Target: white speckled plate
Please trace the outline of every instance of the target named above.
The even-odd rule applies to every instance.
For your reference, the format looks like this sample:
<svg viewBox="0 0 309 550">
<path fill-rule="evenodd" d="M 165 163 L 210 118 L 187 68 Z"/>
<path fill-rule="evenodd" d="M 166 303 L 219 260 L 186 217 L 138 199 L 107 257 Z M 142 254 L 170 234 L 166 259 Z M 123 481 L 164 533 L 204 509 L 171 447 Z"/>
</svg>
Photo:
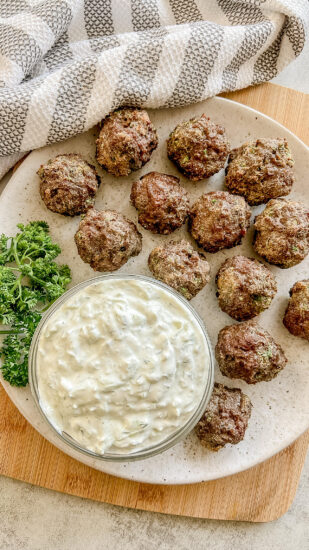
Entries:
<svg viewBox="0 0 309 550">
<path fill-rule="evenodd" d="M 267 459 L 294 441 L 309 426 L 309 374 L 308 370 L 309 342 L 293 337 L 283 326 L 282 319 L 287 303 L 289 289 L 294 282 L 309 276 L 309 256 L 301 264 L 287 270 L 270 267 L 278 282 L 278 292 L 269 310 L 263 313 L 259 320 L 283 347 L 288 358 L 288 365 L 274 381 L 250 386 L 243 382 L 223 377 L 216 367 L 215 379 L 230 386 L 239 387 L 249 395 L 253 405 L 252 415 L 244 440 L 236 446 L 228 446 L 216 454 L 201 447 L 194 434 L 165 453 L 146 460 L 130 463 L 111 463 L 85 457 L 62 444 L 40 417 L 32 399 L 29 388 L 19 389 L 3 383 L 9 396 L 24 416 L 42 435 L 69 455 L 95 468 L 114 475 L 143 482 L 177 484 L 210 480 L 239 472 Z M 165 141 L 170 131 L 181 121 L 204 112 L 217 122 L 225 125 L 232 147 L 238 146 L 249 138 L 286 136 L 291 146 L 295 160 L 296 182 L 290 198 L 309 203 L 309 187 L 307 183 L 309 170 L 309 149 L 295 136 L 282 126 L 271 119 L 245 106 L 220 98 L 214 98 L 193 106 L 172 110 L 150 111 L 151 118 L 158 130 L 159 144 L 150 161 L 143 169 L 126 178 L 116 179 L 99 170 L 103 179 L 96 200 L 96 207 L 100 209 L 108 207 L 118 209 L 137 223 L 137 213 L 129 203 L 130 183 L 142 174 L 155 170 L 180 176 L 181 182 L 191 194 L 193 200 L 206 191 L 224 188 L 224 171 L 201 183 L 192 183 L 183 178 L 167 158 Z M 66 142 L 46 147 L 30 154 L 12 177 L 0 199 L 0 233 L 16 234 L 16 223 L 42 219 L 49 223 L 53 239 L 59 243 L 63 252 L 59 260 L 71 265 L 73 275 L 72 284 L 93 277 L 95 272 L 78 257 L 73 237 L 79 222 L 79 216 L 72 219 L 50 212 L 40 199 L 36 172 L 40 165 L 58 153 L 79 152 L 94 165 L 96 129 Z M 239 254 L 253 256 L 251 227 L 241 246 L 214 254 L 206 254 L 211 266 L 212 276 L 211 282 L 191 302 L 204 320 L 214 346 L 218 332 L 222 327 L 234 321 L 220 310 L 217 303 L 214 279 L 218 268 L 226 258 Z M 147 258 L 151 249 L 158 243 L 188 235 L 184 226 L 166 238 L 152 234 L 138 227 L 143 234 L 143 250 L 139 256 L 131 260 L 120 271 L 124 273 L 139 273 L 148 275 Z M 253 209 L 253 214 L 263 209 L 258 207 Z"/>
</svg>

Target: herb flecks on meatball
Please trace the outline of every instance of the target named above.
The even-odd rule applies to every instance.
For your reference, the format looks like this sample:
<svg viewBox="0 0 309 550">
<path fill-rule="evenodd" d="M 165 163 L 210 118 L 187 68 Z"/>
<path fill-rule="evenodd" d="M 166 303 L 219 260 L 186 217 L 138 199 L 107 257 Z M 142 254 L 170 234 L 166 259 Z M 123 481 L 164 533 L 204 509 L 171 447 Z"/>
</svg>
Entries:
<svg viewBox="0 0 309 550">
<path fill-rule="evenodd" d="M 194 204 L 190 211 L 189 220 L 189 229 L 192 236 L 203 249 L 213 253 L 225 248 L 230 248 L 240 244 L 242 237 L 245 235 L 250 223 L 251 211 L 243 197 L 232 195 L 230 193 L 222 191 L 214 191 L 202 195 Z"/>
<path fill-rule="evenodd" d="M 113 271 L 118 269 L 128 261 L 130 257 L 138 255 L 142 247 L 142 237 L 133 222 L 121 214 L 113 210 L 109 210 L 99 211 L 95 209 L 91 209 L 81 221 L 78 230 L 75 235 L 75 240 L 80 257 L 85 263 L 89 263 L 92 268 L 97 271 Z"/>
<path fill-rule="evenodd" d="M 167 150 L 168 156 L 185 176 L 194 181 L 202 180 L 211 176 L 218 172 L 224 167 L 230 147 L 223 127 L 214 123 L 204 114 L 198 118 L 194 118 L 178 125 L 170 135 L 167 141 Z"/>
<path fill-rule="evenodd" d="M 100 179 L 94 168 L 78 154 L 67 154 L 59 155 L 42 165 L 37 172 L 40 178 L 40 195 L 46 206 L 51 211 L 64 215 L 74 216 L 85 212 L 93 206 L 96 193 L 100 184 Z"/>
<path fill-rule="evenodd" d="M 215 383 L 213 392 L 211 398 L 203 415 L 196 427 L 196 433 L 202 445 L 213 451 L 218 451 L 227 444 L 238 444 L 244 437 L 251 414 L 252 404 L 248 396 L 239 389 L 235 388 L 230 388 L 219 383 Z"/>
<path fill-rule="evenodd" d="M 164 246 L 160 246 L 153 249 L 149 256 L 148 262 L 149 268 L 153 275 L 158 279 L 176 290 L 189 300 L 193 298 L 209 281 L 210 268 L 208 263 L 204 256 L 195 251 L 191 244 L 185 240 L 179 241 L 172 241 Z"/>
<path fill-rule="evenodd" d="M 158 141 L 156 131 L 151 122 L 147 112 L 141 109 L 128 107 L 117 110 L 110 114 L 103 120 L 97 143 L 97 162 L 110 173 L 116 176 L 126 176 L 133 171 L 140 169 L 143 165 L 149 161 L 152 151 L 157 148 Z"/>
<path fill-rule="evenodd" d="M 298 202 L 284 199 L 272 199 L 266 206 L 263 212 L 256 217 L 254 224 L 255 229 L 254 244 L 255 251 L 269 262 L 283 268 L 289 268 L 299 263 L 305 258 L 309 251 L 309 209 Z"/>
<path fill-rule="evenodd" d="M 216 279 L 218 290 L 217 294 L 220 308 L 233 318 L 239 321 L 253 318 L 268 308 L 277 290 L 276 280 L 270 270 L 260 262 L 254 259 L 241 256 L 236 256 L 226 260 L 220 268 L 217 274 Z"/>
<path fill-rule="evenodd" d="M 151 172 L 141 177 L 138 181 L 133 183 L 131 193 L 131 201 L 133 205 L 138 211 L 138 221 L 144 228 L 154 233 L 165 234 L 169 234 L 181 226 L 185 221 L 189 211 L 189 199 L 187 191 L 179 185 L 179 178 L 169 175 L 156 172 Z"/>
<path fill-rule="evenodd" d="M 217 344 L 215 350 L 216 358 L 220 369 L 223 375 L 233 379 L 241 379 L 250 384 L 255 384 L 262 381 L 269 381 L 276 377 L 279 372 L 286 366 L 287 360 L 281 347 L 266 330 L 253 321 L 248 321 L 241 323 L 225 327 L 219 332 Z"/>
<path fill-rule="evenodd" d="M 290 291 L 290 299 L 284 316 L 283 323 L 292 335 L 303 338 L 309 341 L 309 279 L 305 280 L 299 281 L 294 284 Z"/>
<path fill-rule="evenodd" d="M 226 169 L 226 177 L 225 182 L 226 186 L 230 192 L 238 195 L 242 195 L 250 205 L 256 205 L 267 202 L 268 200 L 289 194 L 292 188 L 294 181 L 293 168 L 294 162 L 286 138 L 271 139 L 267 138 L 262 138 L 243 144 L 242 146 L 231 151 Z"/>
</svg>

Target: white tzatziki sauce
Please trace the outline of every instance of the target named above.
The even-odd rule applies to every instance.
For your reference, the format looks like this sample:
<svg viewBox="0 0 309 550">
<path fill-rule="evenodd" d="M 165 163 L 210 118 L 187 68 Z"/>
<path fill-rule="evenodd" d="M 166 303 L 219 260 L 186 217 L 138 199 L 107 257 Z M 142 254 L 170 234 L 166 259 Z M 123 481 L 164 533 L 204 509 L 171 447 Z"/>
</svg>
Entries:
<svg viewBox="0 0 309 550">
<path fill-rule="evenodd" d="M 204 391 L 209 369 L 209 354 L 202 329 L 192 313 L 168 291 L 150 282 L 128 278 L 124 279 L 108 279 L 90 284 L 69 297 L 50 317 L 43 328 L 38 341 L 37 368 L 38 389 L 41 408 L 54 427 L 60 432 L 64 432 L 86 449 L 102 455 L 107 452 L 127 454 L 145 449 L 162 441 L 186 424 L 198 407 Z"/>
</svg>

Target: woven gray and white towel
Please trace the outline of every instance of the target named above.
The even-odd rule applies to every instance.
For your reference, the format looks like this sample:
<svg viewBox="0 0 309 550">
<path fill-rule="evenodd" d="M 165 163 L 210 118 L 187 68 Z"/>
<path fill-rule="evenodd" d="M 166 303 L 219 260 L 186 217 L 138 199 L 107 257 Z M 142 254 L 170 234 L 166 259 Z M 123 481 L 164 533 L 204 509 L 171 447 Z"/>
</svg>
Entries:
<svg viewBox="0 0 309 550">
<path fill-rule="evenodd" d="M 179 106 L 199 101 L 223 91 L 233 90 L 271 79 L 299 54 L 304 46 L 309 16 L 308 0 L 22 0 L 1 0 L 0 8 L 0 177 L 24 152 L 54 142 L 64 140 L 89 128 L 100 121 L 108 112 L 122 105 L 131 105 L 155 108 Z"/>
</svg>

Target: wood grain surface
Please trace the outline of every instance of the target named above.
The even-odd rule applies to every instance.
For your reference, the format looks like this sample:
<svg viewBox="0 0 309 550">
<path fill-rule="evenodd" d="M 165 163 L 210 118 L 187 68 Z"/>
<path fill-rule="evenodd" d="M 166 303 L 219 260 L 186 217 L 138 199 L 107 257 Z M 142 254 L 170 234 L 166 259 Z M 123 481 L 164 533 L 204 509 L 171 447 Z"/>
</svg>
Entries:
<svg viewBox="0 0 309 550">
<path fill-rule="evenodd" d="M 262 522 L 272 521 L 286 512 L 294 499 L 309 442 L 309 432 L 300 437 L 295 443 L 269 460 L 245 472 L 214 481 L 190 485 L 172 486 L 152 485 L 126 481 L 94 470 L 70 458 L 48 442 L 30 426 L 18 411 L 0 385 L 0 474 L 47 488 L 82 497 L 127 507 L 159 512 L 205 518 Z M 252 107 L 276 119 L 296 134 L 309 145 L 309 96 L 286 88 L 267 84 L 224 95 L 224 96 Z"/>
</svg>

